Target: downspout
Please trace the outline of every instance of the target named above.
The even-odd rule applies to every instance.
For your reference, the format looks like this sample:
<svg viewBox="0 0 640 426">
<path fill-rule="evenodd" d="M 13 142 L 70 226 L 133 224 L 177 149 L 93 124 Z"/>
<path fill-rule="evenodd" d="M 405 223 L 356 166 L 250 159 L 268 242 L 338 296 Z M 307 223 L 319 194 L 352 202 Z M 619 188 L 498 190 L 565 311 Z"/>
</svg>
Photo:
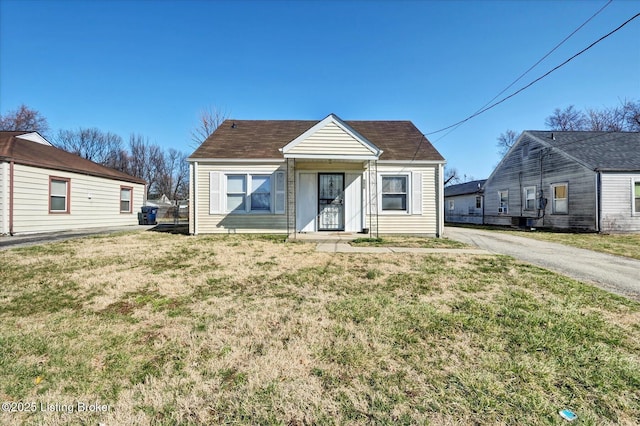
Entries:
<svg viewBox="0 0 640 426">
<path fill-rule="evenodd" d="M 602 189 L 601 178 L 601 172 L 597 170 L 596 177 L 596 216 L 595 220 L 596 230 L 598 233 L 602 232 L 602 212 L 601 193 Z"/>
<path fill-rule="evenodd" d="M 438 166 L 438 199 L 436 215 L 437 222 L 436 237 L 439 238 L 444 237 L 444 178 L 444 164 L 440 163 Z"/>
<path fill-rule="evenodd" d="M 14 234 L 14 225 L 13 221 L 14 213 L 14 196 L 13 198 L 14 192 L 14 161 L 10 161 L 9 180 L 9 233 L 12 237 Z"/>
<path fill-rule="evenodd" d="M 192 231 L 193 229 L 192 235 L 198 235 L 197 220 L 197 209 L 198 205 L 197 194 L 198 193 L 197 189 L 198 179 L 197 181 L 198 171 L 198 162 L 196 161 L 192 163 L 192 169 L 193 173 L 192 177 L 193 183 L 190 187 L 192 191 L 191 198 L 193 205 L 189 207 L 192 211 L 190 214 L 193 220 L 193 226 Z"/>
</svg>

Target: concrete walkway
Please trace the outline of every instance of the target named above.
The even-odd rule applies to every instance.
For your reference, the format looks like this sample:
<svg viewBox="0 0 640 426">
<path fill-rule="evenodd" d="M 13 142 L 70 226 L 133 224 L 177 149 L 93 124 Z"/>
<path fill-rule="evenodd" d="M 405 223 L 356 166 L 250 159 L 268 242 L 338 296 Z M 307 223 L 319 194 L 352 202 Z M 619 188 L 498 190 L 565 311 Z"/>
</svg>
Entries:
<svg viewBox="0 0 640 426">
<path fill-rule="evenodd" d="M 32 234 L 9 236 L 0 236 L 0 251 L 13 248 L 24 247 L 52 242 L 61 241 L 95 235 L 107 234 L 126 231 L 145 231 L 154 228 L 156 225 L 133 225 L 129 226 L 109 227 L 71 230 L 67 231 Z"/>
</svg>

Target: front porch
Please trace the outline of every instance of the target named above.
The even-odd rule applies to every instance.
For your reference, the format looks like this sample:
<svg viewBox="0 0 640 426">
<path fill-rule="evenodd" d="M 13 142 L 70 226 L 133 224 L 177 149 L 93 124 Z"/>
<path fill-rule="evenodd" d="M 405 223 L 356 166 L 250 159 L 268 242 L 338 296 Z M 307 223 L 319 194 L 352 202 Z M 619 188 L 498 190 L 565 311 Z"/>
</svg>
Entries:
<svg viewBox="0 0 640 426">
<path fill-rule="evenodd" d="M 289 158 L 287 162 L 287 221 L 289 238 L 319 241 L 343 239 L 347 241 L 364 236 L 377 235 L 377 193 L 376 160 L 313 160 Z"/>
</svg>

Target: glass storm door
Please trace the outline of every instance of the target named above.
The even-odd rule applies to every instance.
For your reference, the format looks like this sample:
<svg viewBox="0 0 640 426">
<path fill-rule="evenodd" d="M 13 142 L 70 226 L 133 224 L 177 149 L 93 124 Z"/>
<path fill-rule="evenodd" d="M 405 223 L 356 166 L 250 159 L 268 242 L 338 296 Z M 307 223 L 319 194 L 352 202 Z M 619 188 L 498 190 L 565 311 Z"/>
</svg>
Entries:
<svg viewBox="0 0 640 426">
<path fill-rule="evenodd" d="M 318 209 L 319 213 L 318 218 L 318 230 L 323 231 L 337 231 L 344 230 L 344 174 L 334 173 L 319 173 L 318 178 Z"/>
</svg>

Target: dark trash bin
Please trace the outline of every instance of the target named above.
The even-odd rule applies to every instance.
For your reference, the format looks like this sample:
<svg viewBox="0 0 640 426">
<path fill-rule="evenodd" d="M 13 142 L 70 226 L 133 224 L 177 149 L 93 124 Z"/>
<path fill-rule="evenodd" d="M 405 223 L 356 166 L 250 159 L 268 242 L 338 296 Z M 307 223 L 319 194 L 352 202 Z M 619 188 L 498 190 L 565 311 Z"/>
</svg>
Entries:
<svg viewBox="0 0 640 426">
<path fill-rule="evenodd" d="M 143 206 L 140 213 L 138 213 L 138 220 L 140 225 L 157 225 L 156 219 L 158 208 L 159 207 Z"/>
</svg>

